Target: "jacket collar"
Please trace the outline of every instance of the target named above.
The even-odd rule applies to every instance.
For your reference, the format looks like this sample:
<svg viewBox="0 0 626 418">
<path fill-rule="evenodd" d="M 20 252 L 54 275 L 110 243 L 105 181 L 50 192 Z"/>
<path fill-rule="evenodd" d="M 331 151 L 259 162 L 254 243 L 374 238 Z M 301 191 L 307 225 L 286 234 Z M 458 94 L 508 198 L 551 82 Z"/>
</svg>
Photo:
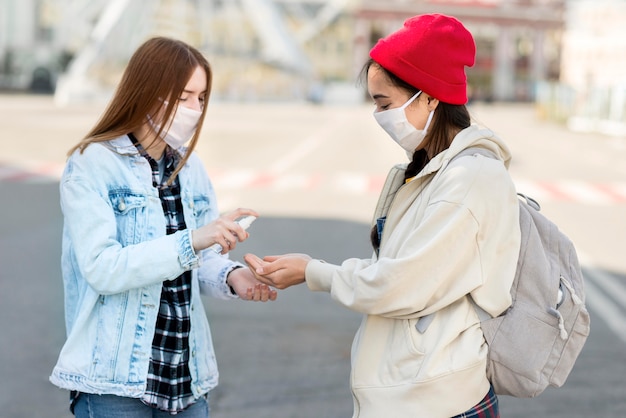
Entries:
<svg viewBox="0 0 626 418">
<path fill-rule="evenodd" d="M 108 141 L 107 146 L 119 154 L 124 155 L 140 155 L 137 149 L 132 142 L 128 136 L 129 135 L 124 135 L 117 138 Z"/>
<path fill-rule="evenodd" d="M 446 166 L 452 158 L 467 148 L 484 148 L 490 151 L 503 161 L 507 169 L 511 159 L 511 154 L 507 145 L 492 131 L 488 129 L 479 127 L 478 125 L 473 125 L 464 129 L 455 136 L 449 148 L 434 156 L 418 174 L 415 178 L 423 177 L 433 174 Z"/>
</svg>

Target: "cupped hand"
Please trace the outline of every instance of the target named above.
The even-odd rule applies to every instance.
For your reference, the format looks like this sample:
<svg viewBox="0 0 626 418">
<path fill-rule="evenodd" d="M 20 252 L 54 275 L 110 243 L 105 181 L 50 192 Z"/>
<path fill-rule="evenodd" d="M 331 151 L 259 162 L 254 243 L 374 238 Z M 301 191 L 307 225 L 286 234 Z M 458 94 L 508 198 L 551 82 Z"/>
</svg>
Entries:
<svg viewBox="0 0 626 418">
<path fill-rule="evenodd" d="M 274 301 L 277 297 L 277 292 L 265 283 L 262 283 L 256 279 L 254 274 L 247 268 L 240 268 L 232 271 L 228 276 L 227 283 L 232 287 L 235 292 L 242 300 L 267 302 L 265 301 Z"/>
<path fill-rule="evenodd" d="M 279 289 L 285 289 L 291 286 L 305 282 L 305 273 L 306 267 L 311 257 L 305 254 L 288 254 L 277 256 L 267 256 L 262 259 L 253 254 L 246 254 L 243 258 L 259 281 Z"/>
<path fill-rule="evenodd" d="M 231 212 L 225 214 L 210 223 L 192 231 L 192 245 L 195 251 L 203 250 L 216 243 L 222 246 L 221 254 L 225 254 L 232 250 L 236 247 L 237 242 L 241 242 L 248 238 L 249 234 L 239 225 L 235 221 L 242 217 L 250 215 L 258 217 L 258 213 L 251 209 L 239 208 Z"/>
</svg>

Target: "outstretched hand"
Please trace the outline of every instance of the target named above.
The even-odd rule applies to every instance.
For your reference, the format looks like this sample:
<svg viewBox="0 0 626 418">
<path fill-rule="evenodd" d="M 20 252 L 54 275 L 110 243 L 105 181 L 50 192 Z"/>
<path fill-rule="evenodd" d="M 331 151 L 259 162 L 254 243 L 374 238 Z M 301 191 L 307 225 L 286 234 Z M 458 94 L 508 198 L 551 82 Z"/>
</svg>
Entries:
<svg viewBox="0 0 626 418">
<path fill-rule="evenodd" d="M 291 286 L 305 282 L 305 273 L 306 267 L 311 257 L 305 254 L 288 254 L 277 256 L 267 256 L 262 259 L 253 254 L 245 254 L 244 259 L 257 279 L 261 282 L 279 289 L 285 289 Z"/>
<path fill-rule="evenodd" d="M 261 282 L 256 279 L 254 274 L 247 268 L 240 268 L 232 271 L 228 276 L 227 283 L 232 287 L 235 292 L 242 300 L 267 302 L 265 301 L 274 301 L 277 297 L 277 292 L 266 284 Z"/>
</svg>

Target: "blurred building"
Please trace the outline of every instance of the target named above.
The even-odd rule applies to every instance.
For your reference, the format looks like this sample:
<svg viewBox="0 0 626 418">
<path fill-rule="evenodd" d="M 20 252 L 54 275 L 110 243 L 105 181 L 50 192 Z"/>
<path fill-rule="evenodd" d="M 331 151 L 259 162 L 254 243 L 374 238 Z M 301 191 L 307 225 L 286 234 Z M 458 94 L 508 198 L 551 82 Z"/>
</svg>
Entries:
<svg viewBox="0 0 626 418">
<path fill-rule="evenodd" d="M 363 89 L 357 86 L 356 79 L 372 45 L 380 38 L 399 28 L 406 18 L 422 13 L 442 13 L 457 16 L 474 34 L 478 48 L 476 65 L 468 71 L 472 98 L 480 100 L 533 100 L 537 83 L 559 79 L 560 46 L 564 22 L 565 0 L 157 0 L 0 0 L 0 87 L 54 89 L 58 101 L 86 100 L 110 94 L 131 54 L 142 41 L 153 35 L 166 35 L 186 40 L 206 53 L 214 68 L 214 97 L 223 100 L 269 100 L 356 101 L 364 99 Z"/>
<path fill-rule="evenodd" d="M 538 105 L 543 114 L 554 119 L 566 120 L 571 129 L 585 131 L 592 131 L 619 136 L 626 136 L 626 38 L 624 30 L 626 19 L 626 0 L 578 0 L 571 2 L 568 12 L 567 25 L 563 40 L 560 83 L 543 85 Z"/>
<path fill-rule="evenodd" d="M 554 80 L 559 79 L 560 49 L 561 36 L 564 26 L 565 0 L 388 0 L 383 2 L 374 0 L 364 0 L 356 13 L 356 56 L 358 61 L 364 61 L 370 48 L 377 39 L 399 28 L 407 17 L 424 13 L 441 13 L 455 16 L 465 24 L 474 36 L 477 47 L 477 58 L 474 67 L 467 70 L 471 97 L 478 100 L 533 100 L 537 81 Z"/>
<path fill-rule="evenodd" d="M 132 53 L 140 43 L 152 36 L 169 36 L 184 40 L 197 47 L 207 55 L 214 68 L 214 96 L 226 100 L 286 100 L 310 98 L 320 101 L 323 84 L 336 80 L 345 81 L 351 74 L 352 0 L 0 0 L 0 89 L 7 90 L 55 91 L 55 98 L 60 102 L 97 99 L 110 95 Z"/>
<path fill-rule="evenodd" d="M 334 84 L 346 83 L 352 74 L 353 10 L 358 1 L 354 0 L 240 0 L 222 2 L 214 8 L 209 24 L 211 36 L 204 48 L 216 71 L 215 96 L 225 100 L 263 100 L 308 99 L 314 101 L 322 101 L 327 99 Z"/>
<path fill-rule="evenodd" d="M 46 3 L 35 0 L 0 0 L 0 90 L 28 90 L 38 92 L 49 93 L 54 90 L 56 75 L 64 69 L 70 57 L 65 55 L 59 45 L 54 43 L 55 28 L 57 20 L 52 9 L 46 7 Z"/>
</svg>

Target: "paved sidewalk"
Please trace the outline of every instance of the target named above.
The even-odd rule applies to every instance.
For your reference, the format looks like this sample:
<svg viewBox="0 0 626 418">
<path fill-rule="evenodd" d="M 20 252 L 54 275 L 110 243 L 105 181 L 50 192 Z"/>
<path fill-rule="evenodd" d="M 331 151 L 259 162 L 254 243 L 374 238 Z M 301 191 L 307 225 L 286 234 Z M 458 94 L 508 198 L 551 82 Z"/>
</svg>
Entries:
<svg viewBox="0 0 626 418">
<path fill-rule="evenodd" d="M 222 210 L 241 205 L 257 208 L 263 216 L 250 227 L 251 238 L 231 255 L 239 260 L 245 251 L 261 255 L 298 251 L 336 263 L 350 256 L 369 257 L 369 222 L 377 196 L 360 180 L 354 182 L 354 174 L 370 179 L 385 174 L 390 165 L 403 159 L 402 151 L 392 146 L 372 120 L 370 106 L 317 108 L 304 104 L 242 105 L 211 103 L 213 113 L 198 151 L 214 175 Z M 60 269 L 61 216 L 58 201 L 58 175 L 67 151 L 94 122 L 101 108 L 97 105 L 54 108 L 49 97 L 0 96 L 0 194 L 3 198 L 0 213 L 0 344 L 0 378 L 4 382 L 0 397 L 0 418 L 68 418 L 67 393 L 52 386 L 47 380 L 64 339 L 63 299 Z M 277 302 L 266 304 L 204 300 L 211 324 L 221 373 L 220 386 L 212 392 L 213 418 L 320 418 L 345 418 L 351 416 L 352 406 L 349 386 L 350 346 L 361 317 L 336 305 L 326 294 L 311 293 L 303 286 L 281 292 Z M 626 140 L 567 132 L 561 125 L 535 120 L 529 105 L 476 106 L 474 114 L 508 140 L 516 157 L 510 171 L 519 178 L 552 184 L 564 179 L 594 184 L 621 184 L 626 182 Z M 626 417 L 626 351 L 623 342 L 605 322 L 592 305 L 592 333 L 576 367 L 564 388 L 550 389 L 536 400 L 501 398 L 503 418 L 541 417 L 560 418 L 583 417 L 620 418 Z M 617 194 L 613 202 L 601 203 L 579 199 L 543 199 L 544 211 L 558 217 L 560 226 L 588 251 L 594 264 L 622 290 L 626 279 L 624 207 Z M 331 179 L 346 178 L 347 190 L 342 182 L 310 183 L 316 187 L 278 186 L 267 179 L 326 179 L 320 173 Z M 626 317 L 626 302 L 616 297 L 621 293 L 599 286 L 600 293 L 614 298 L 618 320 Z M 253 172 L 254 182 L 236 183 L 219 176 L 235 172 Z M 363 187 L 362 192 L 349 194 L 356 187 Z"/>
</svg>

